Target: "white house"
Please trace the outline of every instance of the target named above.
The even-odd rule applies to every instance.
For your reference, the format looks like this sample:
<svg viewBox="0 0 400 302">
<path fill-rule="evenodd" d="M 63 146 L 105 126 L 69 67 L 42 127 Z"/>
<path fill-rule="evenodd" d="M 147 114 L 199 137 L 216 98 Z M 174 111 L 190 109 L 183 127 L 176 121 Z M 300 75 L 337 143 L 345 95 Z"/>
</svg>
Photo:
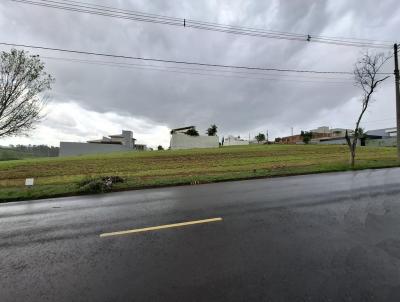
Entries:
<svg viewBox="0 0 400 302">
<path fill-rule="evenodd" d="M 250 141 L 240 138 L 240 136 L 237 137 L 230 135 L 225 138 L 223 138 L 223 146 L 227 146 L 244 145 L 248 145 Z"/>
<path fill-rule="evenodd" d="M 171 132 L 170 148 L 173 150 L 183 149 L 202 148 L 219 148 L 219 140 L 218 136 L 206 136 L 202 135 L 196 136 L 192 136 L 185 133 L 189 130 L 195 130 L 194 126 L 172 129 Z"/>
<path fill-rule="evenodd" d="M 119 151 L 131 151 L 146 150 L 146 145 L 139 145 L 135 144 L 136 139 L 133 136 L 132 131 L 123 130 L 121 134 L 111 135 L 102 138 L 97 140 L 90 140 L 85 143 L 81 142 L 60 142 L 60 149 L 59 156 L 72 156 L 90 154 L 105 153 Z"/>
<path fill-rule="evenodd" d="M 388 147 L 393 146 L 397 146 L 397 128 L 393 127 L 391 128 L 386 128 L 382 129 L 370 130 L 366 132 L 367 137 L 366 144 L 368 146 L 384 146 Z"/>
</svg>

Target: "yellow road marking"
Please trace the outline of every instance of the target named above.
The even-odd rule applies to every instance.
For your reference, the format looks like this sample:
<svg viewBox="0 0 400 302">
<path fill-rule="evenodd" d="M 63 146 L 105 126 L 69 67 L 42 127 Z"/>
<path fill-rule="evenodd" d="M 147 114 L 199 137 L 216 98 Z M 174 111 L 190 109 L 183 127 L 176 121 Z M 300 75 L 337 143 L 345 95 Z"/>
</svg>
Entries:
<svg viewBox="0 0 400 302">
<path fill-rule="evenodd" d="M 200 224 L 201 224 L 220 221 L 224 220 L 220 217 L 216 218 L 212 218 L 208 219 L 191 221 L 178 223 L 163 225 L 143 228 L 120 231 L 100 234 L 100 237 L 108 237 L 113 236 L 124 235 L 134 233 L 135 233 L 158 230 L 162 229 L 180 227 L 189 225 Z"/>
</svg>

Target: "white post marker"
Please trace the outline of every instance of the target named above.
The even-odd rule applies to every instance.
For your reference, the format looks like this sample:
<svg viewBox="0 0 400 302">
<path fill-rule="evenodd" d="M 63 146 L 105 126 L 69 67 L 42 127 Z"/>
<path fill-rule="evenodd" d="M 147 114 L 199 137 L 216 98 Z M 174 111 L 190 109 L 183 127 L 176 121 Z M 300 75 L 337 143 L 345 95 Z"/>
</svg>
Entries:
<svg viewBox="0 0 400 302">
<path fill-rule="evenodd" d="M 25 186 L 30 187 L 32 187 L 34 184 L 34 178 L 26 178 L 25 182 Z"/>
</svg>

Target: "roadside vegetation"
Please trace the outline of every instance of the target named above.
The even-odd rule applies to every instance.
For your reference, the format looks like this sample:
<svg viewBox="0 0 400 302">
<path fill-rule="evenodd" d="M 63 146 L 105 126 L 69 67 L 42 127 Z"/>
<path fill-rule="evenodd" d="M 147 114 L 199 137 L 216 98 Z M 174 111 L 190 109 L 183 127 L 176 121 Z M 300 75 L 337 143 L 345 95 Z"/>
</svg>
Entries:
<svg viewBox="0 0 400 302">
<path fill-rule="evenodd" d="M 22 152 L 17 151 L 7 148 L 1 148 L 0 146 L 0 161 L 18 160 L 28 158 L 34 157 L 30 154 L 29 154 Z"/>
<path fill-rule="evenodd" d="M 348 159 L 348 147 L 335 145 L 251 145 L 208 149 L 181 150 L 177 151 L 165 150 L 146 152 L 121 152 L 97 155 L 57 158 L 40 158 L 0 162 L 0 201 L 20 200 L 72 195 L 119 190 L 176 185 L 198 184 L 222 181 L 324 172 L 349 170 Z M 393 167 L 397 165 L 395 148 L 371 147 L 359 147 L 355 169 Z M 35 178 L 35 185 L 31 188 L 26 188 L 24 184 L 25 178 Z M 113 177 L 119 181 L 114 181 L 111 187 L 103 187 L 108 177 Z"/>
<path fill-rule="evenodd" d="M 0 161 L 14 160 L 18 160 L 30 158 L 41 157 L 54 157 L 58 156 L 59 151 L 59 147 L 51 147 L 44 145 L 30 145 L 28 146 L 18 145 L 16 146 L 12 146 L 4 147 L 0 146 Z"/>
</svg>

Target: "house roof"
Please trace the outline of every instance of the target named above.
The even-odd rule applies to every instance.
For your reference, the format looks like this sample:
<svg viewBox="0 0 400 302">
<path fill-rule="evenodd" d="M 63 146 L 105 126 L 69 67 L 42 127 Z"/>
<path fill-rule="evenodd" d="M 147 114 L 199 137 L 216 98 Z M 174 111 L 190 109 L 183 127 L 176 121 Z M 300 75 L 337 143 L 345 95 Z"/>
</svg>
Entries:
<svg viewBox="0 0 400 302">
<path fill-rule="evenodd" d="M 109 137 L 116 138 L 124 138 L 124 136 L 120 134 L 115 134 L 117 135 L 109 135 Z"/>
<path fill-rule="evenodd" d="M 368 135 L 381 136 L 386 137 L 384 136 L 389 136 L 388 130 L 392 130 L 397 128 L 394 127 L 390 127 L 392 128 L 387 128 L 371 130 L 366 131 L 367 136 Z"/>
<path fill-rule="evenodd" d="M 317 138 L 317 140 L 322 141 L 330 141 L 341 140 L 345 139 L 345 136 L 337 136 L 335 137 L 327 137 Z M 352 137 L 351 134 L 350 137 Z"/>
<path fill-rule="evenodd" d="M 123 143 L 119 141 L 88 141 L 88 143 L 99 144 L 113 144 L 120 145 Z"/>
<path fill-rule="evenodd" d="M 194 126 L 189 126 L 185 127 L 172 129 L 170 130 L 173 131 L 177 131 L 186 130 L 193 129 L 196 127 Z"/>
</svg>

